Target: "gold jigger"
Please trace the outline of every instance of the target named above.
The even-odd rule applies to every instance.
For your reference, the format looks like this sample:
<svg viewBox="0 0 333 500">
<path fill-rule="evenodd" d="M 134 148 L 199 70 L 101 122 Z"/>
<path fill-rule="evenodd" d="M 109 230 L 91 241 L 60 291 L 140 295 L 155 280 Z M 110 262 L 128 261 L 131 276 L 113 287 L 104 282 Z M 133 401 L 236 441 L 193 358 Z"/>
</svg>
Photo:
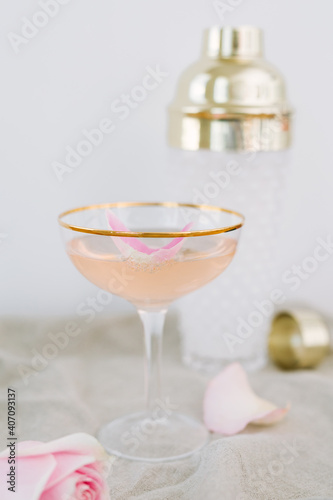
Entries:
<svg viewBox="0 0 333 500">
<path fill-rule="evenodd" d="M 311 368 L 319 364 L 328 353 L 330 349 L 330 337 L 328 327 L 321 317 L 315 312 L 308 309 L 294 308 L 289 311 L 283 311 L 278 313 L 273 320 L 268 342 L 268 346 L 269 354 L 274 363 L 283 368 L 288 369 Z"/>
</svg>

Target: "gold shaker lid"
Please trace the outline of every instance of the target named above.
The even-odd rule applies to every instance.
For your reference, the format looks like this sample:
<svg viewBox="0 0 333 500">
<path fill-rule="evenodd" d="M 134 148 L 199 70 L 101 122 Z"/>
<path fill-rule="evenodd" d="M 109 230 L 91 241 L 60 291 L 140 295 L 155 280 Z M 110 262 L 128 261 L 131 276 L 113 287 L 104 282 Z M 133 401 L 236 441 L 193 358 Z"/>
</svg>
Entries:
<svg viewBox="0 0 333 500">
<path fill-rule="evenodd" d="M 295 308 L 291 310 L 279 312 L 273 320 L 268 342 L 268 349 L 270 357 L 275 363 L 281 367 L 289 369 L 314 367 L 328 354 L 330 347 L 330 337 L 328 328 L 323 319 L 315 312 L 309 309 Z"/>
<path fill-rule="evenodd" d="M 241 26 L 236 28 L 230 27 L 212 27 L 204 32 L 204 47 L 201 59 L 184 71 L 179 80 L 176 95 L 169 108 L 169 142 L 171 146 L 187 150 L 209 149 L 214 151 L 235 150 L 281 150 L 289 147 L 291 140 L 291 109 L 287 100 L 284 80 L 280 73 L 263 58 L 262 33 L 260 29 L 252 26 Z"/>
</svg>

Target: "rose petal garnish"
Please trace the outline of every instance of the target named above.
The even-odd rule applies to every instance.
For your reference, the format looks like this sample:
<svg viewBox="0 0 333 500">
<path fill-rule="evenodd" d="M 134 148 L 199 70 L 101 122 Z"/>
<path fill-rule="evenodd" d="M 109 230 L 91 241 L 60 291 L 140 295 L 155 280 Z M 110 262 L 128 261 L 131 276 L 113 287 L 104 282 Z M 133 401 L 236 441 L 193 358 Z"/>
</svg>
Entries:
<svg viewBox="0 0 333 500">
<path fill-rule="evenodd" d="M 241 431 L 250 423 L 261 425 L 268 425 L 277 422 L 283 418 L 288 411 L 290 407 L 289 405 L 284 408 L 279 408 L 272 403 L 257 396 L 251 388 L 245 371 L 239 363 L 232 363 L 226 367 L 223 371 L 210 381 L 206 390 L 204 401 L 204 421 L 207 428 L 214 432 L 227 435 L 232 435 Z"/>
<path fill-rule="evenodd" d="M 137 256 L 140 261 L 140 256 L 133 252 L 134 251 L 147 256 L 154 256 L 154 261 L 160 262 L 169 259 L 173 258 L 182 247 L 184 238 L 180 237 L 175 238 L 163 247 L 157 248 L 150 247 L 143 243 L 139 238 L 129 237 L 118 237 L 111 237 L 117 247 L 125 257 L 133 256 L 132 257 Z M 111 230 L 122 232 L 131 232 L 115 215 L 111 210 L 107 210 L 106 213 L 107 220 Z M 180 232 L 185 232 L 190 230 L 193 224 L 194 223 L 188 223 Z"/>
</svg>

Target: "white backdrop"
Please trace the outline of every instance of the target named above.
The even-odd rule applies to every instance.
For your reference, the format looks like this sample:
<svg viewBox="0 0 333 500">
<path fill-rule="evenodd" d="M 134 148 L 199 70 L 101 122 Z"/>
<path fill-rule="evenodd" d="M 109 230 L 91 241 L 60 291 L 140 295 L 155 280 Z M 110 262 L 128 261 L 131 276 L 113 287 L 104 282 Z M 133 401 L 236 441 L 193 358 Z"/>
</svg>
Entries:
<svg viewBox="0 0 333 500">
<path fill-rule="evenodd" d="M 224 20 L 220 19 L 211 0 L 171 0 L 164 2 L 149 0 L 118 2 L 110 0 L 44 0 L 44 14 L 40 13 L 43 0 L 17 0 L 0 4 L 1 29 L 1 132 L 0 235 L 0 314 L 73 314 L 78 305 L 97 294 L 97 289 L 80 276 L 65 254 L 55 218 L 60 211 L 82 204 L 121 200 L 137 200 L 165 198 L 166 194 L 158 175 L 166 160 L 166 107 L 172 98 L 178 76 L 184 68 L 197 58 L 201 49 L 201 30 L 215 24 L 253 24 L 265 29 L 265 55 L 286 75 L 290 99 L 296 110 L 293 164 L 289 179 L 286 221 L 282 236 L 281 269 L 287 269 L 313 254 L 317 238 L 333 234 L 332 220 L 333 204 L 332 189 L 333 179 L 331 126 L 333 82 L 331 49 L 333 45 L 332 2 L 307 0 L 225 0 Z M 294 301 L 305 301 L 329 314 L 331 306 L 333 269 L 333 255 L 306 278 L 290 299 Z M 67 147 L 75 147 L 84 137 L 84 131 L 96 128 L 102 123 L 104 130 L 103 141 L 70 172 L 64 172 L 60 183 L 53 168 L 54 162 L 64 163 Z M 142 82 L 147 72 L 155 71 L 157 65 L 163 74 L 155 87 L 135 109 L 122 110 L 127 119 L 120 120 L 118 98 Z M 120 300 L 112 300 L 106 311 L 116 311 L 125 306 Z M 110 132 L 110 123 L 112 119 L 114 131 Z M 40 25 L 36 30 L 30 22 Z"/>
</svg>

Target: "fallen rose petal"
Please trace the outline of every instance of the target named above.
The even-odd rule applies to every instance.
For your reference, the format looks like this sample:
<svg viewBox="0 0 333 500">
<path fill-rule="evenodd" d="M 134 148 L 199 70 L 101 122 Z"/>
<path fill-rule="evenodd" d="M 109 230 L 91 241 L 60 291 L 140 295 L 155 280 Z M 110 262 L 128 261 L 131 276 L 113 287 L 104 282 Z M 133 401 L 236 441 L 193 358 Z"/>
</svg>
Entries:
<svg viewBox="0 0 333 500">
<path fill-rule="evenodd" d="M 174 238 L 171 242 L 160 248 L 155 248 L 149 247 L 138 238 L 130 237 L 121 237 L 112 237 L 114 242 L 117 247 L 125 257 L 133 256 L 131 249 L 135 251 L 149 256 L 153 255 L 155 261 L 161 261 L 172 258 L 180 249 L 183 243 L 184 238 L 180 237 Z M 107 220 L 110 227 L 113 231 L 126 232 L 131 232 L 114 214 L 111 210 L 107 210 L 106 213 Z M 193 224 L 189 223 L 180 231 L 185 232 L 190 230 Z"/>
<path fill-rule="evenodd" d="M 261 418 L 251 421 L 251 424 L 258 425 L 270 425 L 278 422 L 284 418 L 284 417 L 288 412 L 290 408 L 290 404 L 289 404 L 284 408 L 278 408 L 272 411 L 265 416 Z"/>
<path fill-rule="evenodd" d="M 239 363 L 233 363 L 228 366 L 208 384 L 204 399 L 204 421 L 207 428 L 214 432 L 228 435 L 232 435 L 237 433 L 244 429 L 249 423 L 254 423 L 258 425 L 268 425 L 276 422 L 282 419 L 288 411 L 290 407 L 282 408 L 278 408 L 272 403 L 257 396 L 253 391 L 249 384 L 246 373 Z"/>
</svg>

